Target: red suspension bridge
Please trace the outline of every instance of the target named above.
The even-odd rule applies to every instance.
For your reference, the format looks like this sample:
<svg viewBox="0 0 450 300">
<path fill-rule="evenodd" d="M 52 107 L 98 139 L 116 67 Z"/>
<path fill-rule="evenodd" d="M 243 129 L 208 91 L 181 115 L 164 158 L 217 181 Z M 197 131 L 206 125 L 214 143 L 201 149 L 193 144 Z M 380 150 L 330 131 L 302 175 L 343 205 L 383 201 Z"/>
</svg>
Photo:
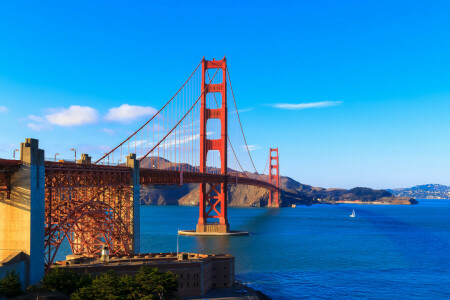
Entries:
<svg viewBox="0 0 450 300">
<path fill-rule="evenodd" d="M 108 244 L 112 254 L 139 252 L 139 202 L 141 185 L 180 185 L 199 182 L 199 217 L 196 229 L 197 233 L 229 233 L 230 229 L 227 217 L 227 185 L 252 185 L 269 190 L 268 206 L 278 207 L 280 203 L 279 190 L 279 167 L 278 148 L 271 149 L 264 171 L 258 174 L 242 127 L 226 60 L 202 60 L 174 96 L 144 124 L 110 151 L 94 162 L 86 153 L 76 163 L 44 161 L 42 150 L 38 150 L 37 140 L 29 139 L 21 145 L 21 160 L 0 160 L 0 201 L 17 206 L 23 197 L 16 188 L 20 170 L 27 166 L 38 166 L 37 170 L 45 170 L 45 178 L 41 178 L 45 201 L 45 239 L 45 263 L 48 268 L 54 260 L 63 240 L 67 238 L 74 254 L 97 254 L 103 244 Z M 227 101 L 230 95 L 232 100 L 231 105 Z"/>
</svg>

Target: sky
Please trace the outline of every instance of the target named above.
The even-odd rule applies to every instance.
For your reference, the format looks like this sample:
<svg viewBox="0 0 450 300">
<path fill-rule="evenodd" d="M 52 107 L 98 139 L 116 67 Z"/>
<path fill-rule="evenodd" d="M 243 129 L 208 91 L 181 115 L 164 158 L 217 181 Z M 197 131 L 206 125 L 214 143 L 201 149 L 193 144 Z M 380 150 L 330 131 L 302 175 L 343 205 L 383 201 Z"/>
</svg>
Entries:
<svg viewBox="0 0 450 300">
<path fill-rule="evenodd" d="M 378 188 L 397 188 L 429 183 L 450 184 L 450 17 L 450 1 L 276 1 L 270 2 L 214 1 L 64 1 L 32 2 L 0 1 L 0 152 L 1 158 L 12 158 L 13 152 L 25 138 L 37 138 L 49 158 L 58 152 L 61 157 L 72 157 L 71 147 L 97 156 L 116 145 L 165 103 L 183 83 L 203 57 L 207 59 L 226 57 L 243 125 L 257 168 L 263 170 L 270 147 L 279 147 L 281 174 L 313 186 L 348 188 L 359 186 Z"/>
</svg>

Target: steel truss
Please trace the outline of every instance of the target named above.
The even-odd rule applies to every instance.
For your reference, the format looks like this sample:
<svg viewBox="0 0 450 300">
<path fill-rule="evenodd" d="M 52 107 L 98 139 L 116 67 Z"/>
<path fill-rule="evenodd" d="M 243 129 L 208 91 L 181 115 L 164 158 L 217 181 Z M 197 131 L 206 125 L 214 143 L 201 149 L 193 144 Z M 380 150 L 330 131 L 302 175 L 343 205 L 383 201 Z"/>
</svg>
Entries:
<svg viewBox="0 0 450 300">
<path fill-rule="evenodd" d="M 132 248 L 133 234 L 133 197 L 131 183 L 131 172 L 129 168 L 123 167 L 110 167 L 91 165 L 78 165 L 74 163 L 54 163 L 46 162 L 45 171 L 45 259 L 47 271 L 54 261 L 59 248 L 66 237 L 69 241 L 73 254 L 99 254 L 102 244 L 108 244 L 111 254 L 129 254 Z"/>
</svg>

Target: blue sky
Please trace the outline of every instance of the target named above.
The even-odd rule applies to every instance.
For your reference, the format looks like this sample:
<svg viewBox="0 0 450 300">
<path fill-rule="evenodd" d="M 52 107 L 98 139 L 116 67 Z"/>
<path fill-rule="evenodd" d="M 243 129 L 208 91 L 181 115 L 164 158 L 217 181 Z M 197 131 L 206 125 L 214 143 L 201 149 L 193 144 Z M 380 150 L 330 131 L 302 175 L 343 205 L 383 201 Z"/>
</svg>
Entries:
<svg viewBox="0 0 450 300">
<path fill-rule="evenodd" d="M 450 3 L 446 1 L 277 1 L 270 5 L 260 2 L 230 2 L 164 1 L 140 3 L 136 1 L 92 3 L 88 1 L 42 3 L 21 1 L 1 1 L 0 6 L 0 124 L 0 157 L 11 158 L 13 150 L 27 137 L 37 137 L 49 158 L 57 151 L 63 157 L 71 157 L 70 148 L 82 149 L 86 152 L 99 154 L 117 143 L 145 119 L 141 112 L 150 113 L 164 104 L 184 81 L 203 56 L 209 59 L 226 55 L 239 108 L 246 111 L 241 116 L 249 144 L 257 147 L 252 153 L 259 168 L 264 168 L 269 147 L 279 147 L 281 172 L 303 183 L 327 187 L 343 187 L 366 186 L 376 188 L 403 187 L 427 183 L 450 184 L 450 54 Z M 144 107 L 123 115 L 120 122 L 107 120 L 112 108 L 118 108 L 125 104 Z M 81 105 L 83 114 L 76 110 Z"/>
</svg>

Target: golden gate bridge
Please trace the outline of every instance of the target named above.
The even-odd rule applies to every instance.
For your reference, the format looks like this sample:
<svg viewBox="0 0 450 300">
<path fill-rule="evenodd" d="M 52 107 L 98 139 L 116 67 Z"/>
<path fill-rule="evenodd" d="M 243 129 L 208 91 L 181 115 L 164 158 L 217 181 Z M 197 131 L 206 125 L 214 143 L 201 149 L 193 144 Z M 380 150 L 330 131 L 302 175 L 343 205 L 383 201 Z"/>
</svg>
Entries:
<svg viewBox="0 0 450 300">
<path fill-rule="evenodd" d="M 102 245 L 108 244 L 111 255 L 139 253 L 139 219 L 140 185 L 180 185 L 192 183 L 199 183 L 199 216 L 195 232 L 200 234 L 229 233 L 230 229 L 227 217 L 227 185 L 250 185 L 264 188 L 269 191 L 268 206 L 276 207 L 280 206 L 278 148 L 270 149 L 266 165 L 262 173 L 257 172 L 243 129 L 225 57 L 220 60 L 202 60 L 175 94 L 145 123 L 110 151 L 94 161 L 86 153 L 76 162 L 44 160 L 44 150 L 38 149 L 38 140 L 28 139 L 21 146 L 20 160 L 0 159 L 0 205 L 11 207 L 29 207 L 28 211 L 32 214 L 42 209 L 45 227 L 43 231 L 45 265 L 46 271 L 50 268 L 63 241 L 67 239 L 74 254 L 99 254 Z M 24 171 L 30 179 L 26 186 L 30 191 L 27 196 L 19 191 L 23 189 Z M 4 246 L 16 243 L 4 233 L 0 240 Z M 42 206 L 33 207 L 33 202 L 42 201 Z M 232 101 L 230 106 L 227 100 L 230 94 Z M 38 251 L 29 246 L 29 252 Z"/>
</svg>

